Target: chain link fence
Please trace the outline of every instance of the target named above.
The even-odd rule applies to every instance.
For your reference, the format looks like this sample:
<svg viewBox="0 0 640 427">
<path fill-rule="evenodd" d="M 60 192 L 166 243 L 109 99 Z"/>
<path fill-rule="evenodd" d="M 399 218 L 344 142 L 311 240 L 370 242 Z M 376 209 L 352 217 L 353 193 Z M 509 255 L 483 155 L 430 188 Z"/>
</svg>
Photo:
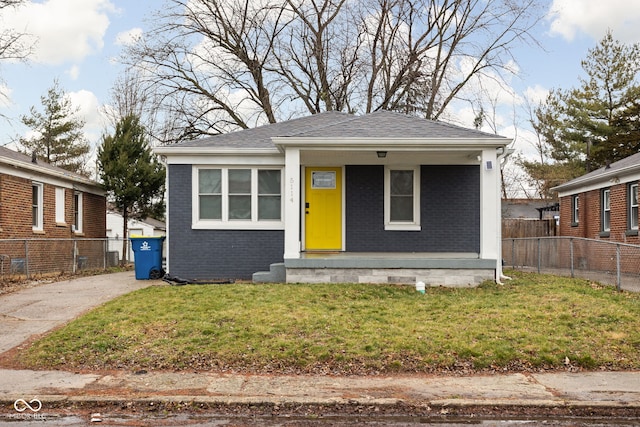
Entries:
<svg viewBox="0 0 640 427">
<path fill-rule="evenodd" d="M 116 239 L 0 239 L 0 280 L 13 280 L 22 278 L 31 279 L 35 277 L 58 274 L 76 274 L 84 270 L 103 270 L 120 264 L 118 248 L 122 248 L 122 240 Z"/>
<path fill-rule="evenodd" d="M 564 276 L 577 277 L 615 286 L 619 290 L 640 292 L 640 246 L 628 244 L 591 239 L 567 237 L 538 237 L 534 238 L 515 238 L 503 239 L 502 244 L 503 262 L 505 267 L 534 271 Z"/>
</svg>

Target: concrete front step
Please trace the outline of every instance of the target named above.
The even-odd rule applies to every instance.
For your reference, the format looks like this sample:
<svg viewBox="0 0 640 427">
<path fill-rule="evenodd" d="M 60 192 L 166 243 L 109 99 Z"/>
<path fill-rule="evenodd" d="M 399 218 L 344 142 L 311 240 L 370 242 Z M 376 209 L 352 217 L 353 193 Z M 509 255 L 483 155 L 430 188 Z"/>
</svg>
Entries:
<svg viewBox="0 0 640 427">
<path fill-rule="evenodd" d="M 275 263 L 270 265 L 270 271 L 266 272 L 257 272 L 252 275 L 252 281 L 255 283 L 286 283 L 286 269 L 284 263 Z"/>
</svg>

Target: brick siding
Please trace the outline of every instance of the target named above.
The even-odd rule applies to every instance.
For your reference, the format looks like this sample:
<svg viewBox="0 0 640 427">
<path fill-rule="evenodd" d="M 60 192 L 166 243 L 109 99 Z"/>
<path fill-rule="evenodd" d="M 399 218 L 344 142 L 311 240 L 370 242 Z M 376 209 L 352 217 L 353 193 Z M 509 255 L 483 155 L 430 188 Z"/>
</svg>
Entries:
<svg viewBox="0 0 640 427">
<path fill-rule="evenodd" d="M 253 273 L 260 271 L 268 271 L 271 263 L 283 262 L 284 244 L 284 230 L 198 230 L 192 228 L 192 172 L 191 165 L 169 165 L 169 173 L 171 177 L 169 181 L 168 230 L 168 238 L 169 274 L 186 279 L 250 279 Z"/>
<path fill-rule="evenodd" d="M 83 214 L 83 229 L 81 234 L 72 233 L 71 226 L 73 222 L 73 202 L 74 190 L 65 188 L 65 224 L 56 224 L 55 191 L 56 186 L 43 183 L 43 231 L 34 231 L 32 224 L 32 186 L 33 180 L 2 174 L 0 178 L 0 239 L 27 238 L 72 238 L 76 237 L 95 238 L 104 238 L 106 234 L 106 197 L 83 192 L 82 210 Z"/>
<path fill-rule="evenodd" d="M 598 239 L 635 244 L 640 244 L 638 233 L 628 230 L 628 203 L 627 198 L 629 181 L 585 192 L 578 193 L 560 198 L 560 236 L 566 236 Z M 610 188 L 610 229 L 608 233 L 603 233 L 602 226 L 602 189 Z M 574 195 L 579 195 L 579 221 L 577 225 L 572 224 L 572 199 Z"/>
<path fill-rule="evenodd" d="M 421 231 L 384 231 L 384 167 L 376 165 L 364 166 L 346 166 L 346 250 L 354 252 L 473 252 L 478 253 L 480 249 L 480 177 L 479 166 L 449 165 L 422 165 L 421 170 L 420 197 Z"/>
</svg>

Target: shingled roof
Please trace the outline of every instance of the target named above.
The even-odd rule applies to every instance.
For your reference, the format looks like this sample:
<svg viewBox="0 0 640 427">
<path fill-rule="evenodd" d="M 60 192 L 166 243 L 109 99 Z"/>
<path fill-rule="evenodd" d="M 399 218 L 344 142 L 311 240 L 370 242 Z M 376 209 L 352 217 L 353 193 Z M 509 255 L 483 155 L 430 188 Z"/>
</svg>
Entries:
<svg viewBox="0 0 640 427">
<path fill-rule="evenodd" d="M 43 174 L 65 179 L 66 180 L 99 187 L 98 183 L 82 175 L 75 173 L 69 171 L 40 160 L 33 161 L 32 157 L 12 150 L 5 147 L 0 146 L 0 164 L 5 164 L 16 168 L 27 169 Z"/>
<path fill-rule="evenodd" d="M 609 185 L 609 180 L 617 176 L 633 173 L 640 173 L 640 153 L 635 154 L 588 173 L 551 189 L 554 191 L 561 192 L 584 186 L 602 182 Z"/>
<path fill-rule="evenodd" d="M 275 148 L 271 138 L 277 137 L 318 138 L 336 139 L 347 138 L 373 139 L 378 138 L 418 138 L 443 140 L 452 139 L 482 139 L 495 138 L 498 143 L 507 143 L 508 139 L 500 136 L 426 119 L 390 111 L 378 111 L 365 115 L 359 116 L 338 112 L 326 112 L 305 117 L 263 126 L 176 144 L 172 147 L 211 147 L 264 149 Z"/>
</svg>

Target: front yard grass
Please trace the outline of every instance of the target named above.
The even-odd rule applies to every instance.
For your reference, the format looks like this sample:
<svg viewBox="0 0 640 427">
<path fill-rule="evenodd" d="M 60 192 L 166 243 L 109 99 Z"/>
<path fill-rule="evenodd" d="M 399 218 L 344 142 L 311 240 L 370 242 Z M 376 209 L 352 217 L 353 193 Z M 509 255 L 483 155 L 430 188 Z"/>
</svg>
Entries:
<svg viewBox="0 0 640 427">
<path fill-rule="evenodd" d="M 428 372 L 514 371 L 571 368 L 616 370 L 640 368 L 640 294 L 622 293 L 587 281 L 510 271 L 514 278 L 503 286 L 489 283 L 470 289 L 428 288 L 424 296 L 409 286 L 343 284 L 294 285 L 234 284 L 227 285 L 155 286 L 116 299 L 42 338 L 16 356 L 23 368 L 167 370 L 207 370 L 264 373 L 309 373 L 354 374 Z"/>
</svg>

